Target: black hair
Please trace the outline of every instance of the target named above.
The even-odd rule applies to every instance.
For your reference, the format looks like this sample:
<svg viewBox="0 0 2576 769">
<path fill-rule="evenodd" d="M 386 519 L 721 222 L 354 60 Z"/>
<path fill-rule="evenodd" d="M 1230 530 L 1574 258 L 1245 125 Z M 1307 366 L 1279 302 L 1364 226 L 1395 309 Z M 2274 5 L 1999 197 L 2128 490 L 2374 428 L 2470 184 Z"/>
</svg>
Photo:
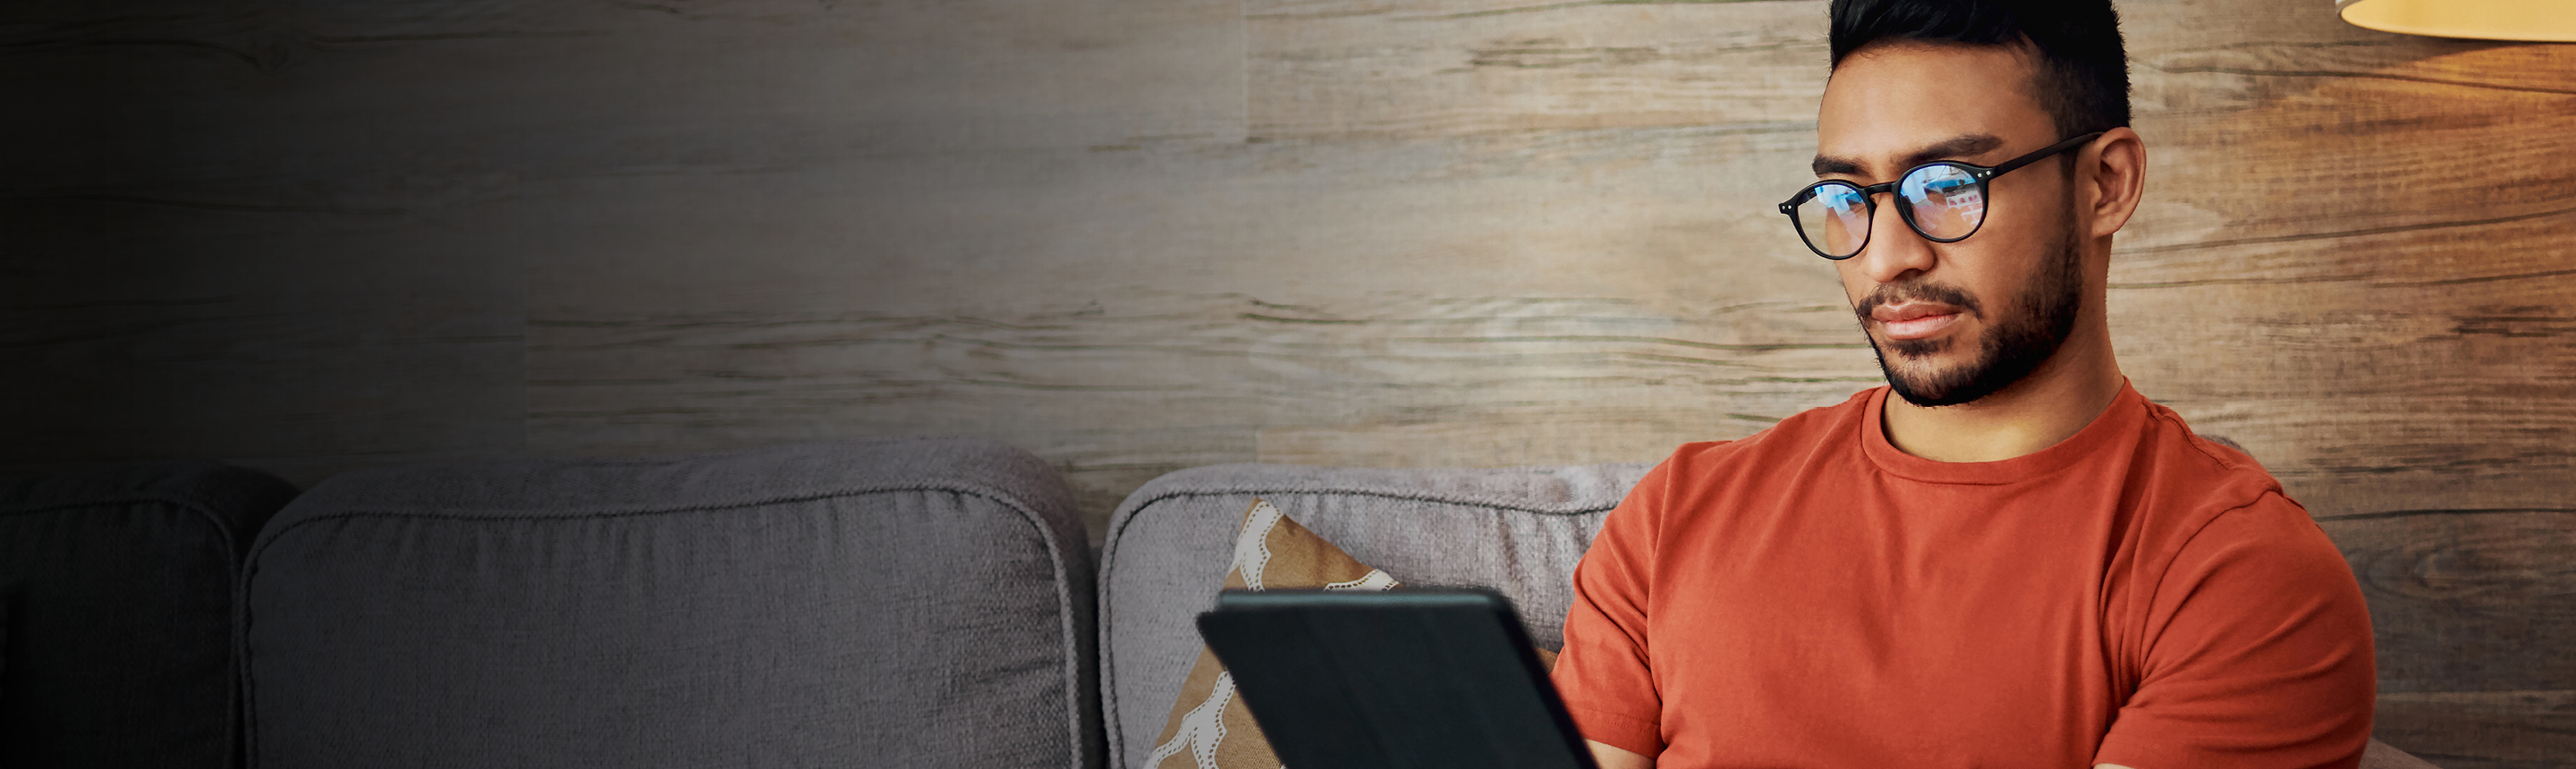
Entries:
<svg viewBox="0 0 2576 769">
<path fill-rule="evenodd" d="M 2028 45 L 2038 69 L 2030 86 L 2037 103 L 2050 115 L 2061 138 L 2130 124 L 2128 66 L 2117 14 L 2109 0 L 1832 0 L 1829 10 L 1831 61 L 1837 68 L 1850 54 L 1876 43 L 1895 41 L 1992 46 Z"/>
</svg>

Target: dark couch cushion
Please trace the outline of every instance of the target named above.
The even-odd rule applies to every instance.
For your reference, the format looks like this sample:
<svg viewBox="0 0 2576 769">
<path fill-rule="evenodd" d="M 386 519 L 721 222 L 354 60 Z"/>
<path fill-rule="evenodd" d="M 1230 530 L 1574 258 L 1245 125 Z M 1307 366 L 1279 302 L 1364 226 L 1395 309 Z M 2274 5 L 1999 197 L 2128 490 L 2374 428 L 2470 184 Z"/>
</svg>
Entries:
<svg viewBox="0 0 2576 769">
<path fill-rule="evenodd" d="M 252 553 L 244 619 L 253 765 L 266 768 L 365 766 L 1094 766 L 1099 756 L 1092 688 L 1089 552 L 1065 482 L 1033 455 L 985 440 L 914 439 L 798 446 L 669 459 L 517 462 L 361 472 L 328 480 L 278 516 Z"/>
<path fill-rule="evenodd" d="M 262 523 L 296 494 L 292 486 L 268 474 L 209 462 L 160 462 L 110 466 L 39 476 L 0 476 L 0 602 L 6 602 L 5 653 L 0 653 L 0 767 L 224 767 L 232 757 L 235 693 L 232 624 L 240 555 Z"/>
</svg>

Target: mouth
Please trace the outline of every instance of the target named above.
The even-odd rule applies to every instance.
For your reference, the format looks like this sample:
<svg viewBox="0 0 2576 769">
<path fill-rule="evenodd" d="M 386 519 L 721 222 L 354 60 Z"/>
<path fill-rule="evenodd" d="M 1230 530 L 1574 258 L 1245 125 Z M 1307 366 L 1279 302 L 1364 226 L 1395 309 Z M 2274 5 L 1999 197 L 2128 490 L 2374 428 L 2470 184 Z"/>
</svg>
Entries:
<svg viewBox="0 0 2576 769">
<path fill-rule="evenodd" d="M 1879 324 L 1886 337 L 1893 340 L 1911 340 L 1928 338 L 1939 334 L 1964 317 L 1966 312 L 1963 308 L 1934 302 L 1904 302 L 1878 306 L 1870 312 L 1870 318 Z"/>
</svg>

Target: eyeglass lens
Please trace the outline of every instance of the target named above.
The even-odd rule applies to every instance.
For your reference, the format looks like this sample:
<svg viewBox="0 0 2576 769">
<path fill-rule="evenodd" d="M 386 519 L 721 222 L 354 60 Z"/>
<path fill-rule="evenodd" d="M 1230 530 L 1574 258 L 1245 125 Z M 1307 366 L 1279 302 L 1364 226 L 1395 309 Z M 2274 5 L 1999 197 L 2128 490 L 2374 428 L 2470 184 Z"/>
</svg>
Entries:
<svg viewBox="0 0 2576 769">
<path fill-rule="evenodd" d="M 1986 209 L 1982 188 L 1965 168 L 1935 163 L 1911 170 L 1896 186 L 1898 203 L 1906 208 L 1914 228 L 1928 238 L 1946 242 L 1964 238 L 1978 229 Z M 1800 232 L 1812 245 L 1837 259 L 1857 254 L 1869 236 L 1872 209 L 1857 186 L 1840 182 L 1828 182 L 1814 187 L 1815 194 L 1795 207 Z"/>
</svg>

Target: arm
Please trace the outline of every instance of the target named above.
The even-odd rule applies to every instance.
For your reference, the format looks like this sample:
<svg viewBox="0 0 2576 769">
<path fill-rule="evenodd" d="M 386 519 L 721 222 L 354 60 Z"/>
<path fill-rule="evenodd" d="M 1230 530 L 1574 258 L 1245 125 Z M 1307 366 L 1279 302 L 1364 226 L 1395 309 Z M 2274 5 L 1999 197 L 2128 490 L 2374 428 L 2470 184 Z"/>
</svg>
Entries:
<svg viewBox="0 0 2576 769">
<path fill-rule="evenodd" d="M 2159 576 L 2148 607 L 2136 687 L 2116 714 L 2096 753 L 2095 762 L 2153 769 L 2256 767 L 2353 768 L 2367 744 L 2376 685 L 2370 619 L 2358 585 L 2340 552 L 2300 507 L 2276 493 L 2222 514 L 2194 533 Z"/>
<path fill-rule="evenodd" d="M 1660 733 L 1661 699 L 1652 677 L 1647 634 L 1647 607 L 1654 566 L 1654 544 L 1672 462 L 1651 470 L 1607 517 L 1572 576 L 1574 598 L 1564 625 L 1564 647 L 1552 672 L 1554 685 L 1603 769 L 1634 769 L 1653 766 L 1650 756 L 1663 747 Z"/>
<path fill-rule="evenodd" d="M 1656 761 L 1652 758 L 1600 742 L 1587 740 L 1593 754 L 1598 769 L 1653 769 Z"/>
</svg>

